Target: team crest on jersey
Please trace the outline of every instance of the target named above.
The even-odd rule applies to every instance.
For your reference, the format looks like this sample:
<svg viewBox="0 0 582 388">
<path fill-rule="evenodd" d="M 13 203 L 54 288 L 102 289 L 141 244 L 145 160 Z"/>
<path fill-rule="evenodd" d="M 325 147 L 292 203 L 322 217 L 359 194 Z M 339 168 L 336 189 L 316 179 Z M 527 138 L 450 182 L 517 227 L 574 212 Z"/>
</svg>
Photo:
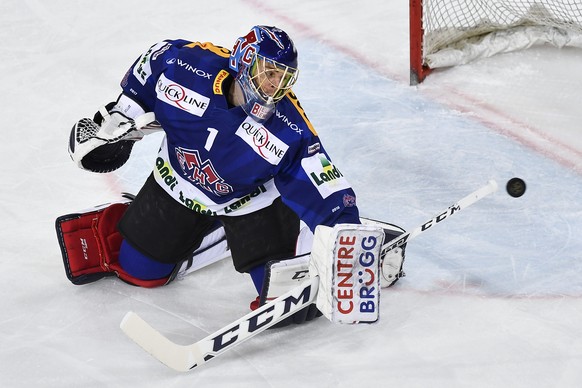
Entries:
<svg viewBox="0 0 582 388">
<path fill-rule="evenodd" d="M 318 153 L 310 157 L 303 159 L 301 163 L 304 170 L 314 186 L 316 187 L 322 198 L 326 198 L 332 194 L 341 190 L 346 189 L 351 187 L 349 183 L 337 167 L 332 164 L 323 153 Z"/>
<path fill-rule="evenodd" d="M 202 160 L 198 151 L 185 149 L 181 147 L 176 147 L 175 149 L 177 159 L 181 166 L 185 177 L 190 181 L 196 184 L 196 186 L 216 195 L 221 196 L 231 193 L 234 189 L 220 177 L 210 160 Z"/>
<path fill-rule="evenodd" d="M 245 141 L 255 152 L 272 165 L 278 165 L 288 150 L 288 145 L 282 141 L 260 124 L 249 117 L 239 126 L 235 134 Z"/>
<path fill-rule="evenodd" d="M 209 105 L 210 99 L 169 79 L 162 74 L 158 80 L 156 86 L 156 93 L 159 100 L 174 107 L 199 117 L 202 117 Z"/>
</svg>

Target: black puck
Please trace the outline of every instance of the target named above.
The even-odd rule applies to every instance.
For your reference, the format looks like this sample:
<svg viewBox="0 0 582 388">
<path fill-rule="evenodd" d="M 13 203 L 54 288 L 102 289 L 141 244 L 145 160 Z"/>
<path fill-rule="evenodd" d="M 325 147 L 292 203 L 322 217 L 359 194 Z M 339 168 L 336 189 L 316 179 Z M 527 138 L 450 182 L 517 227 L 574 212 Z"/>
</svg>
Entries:
<svg viewBox="0 0 582 388">
<path fill-rule="evenodd" d="M 526 185 L 525 183 L 522 179 L 515 177 L 513 178 L 512 178 L 507 182 L 506 189 L 509 195 L 515 198 L 521 197 L 525 192 L 526 190 Z"/>
</svg>

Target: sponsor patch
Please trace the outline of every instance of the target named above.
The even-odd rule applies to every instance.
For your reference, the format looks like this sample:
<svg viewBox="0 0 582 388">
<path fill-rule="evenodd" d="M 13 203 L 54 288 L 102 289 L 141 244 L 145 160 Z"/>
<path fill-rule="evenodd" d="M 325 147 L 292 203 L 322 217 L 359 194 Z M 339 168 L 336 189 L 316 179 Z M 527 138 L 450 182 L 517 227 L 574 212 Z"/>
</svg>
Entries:
<svg viewBox="0 0 582 388">
<path fill-rule="evenodd" d="M 213 90 L 214 94 L 219 95 L 223 95 L 222 89 L 222 85 L 224 81 L 228 76 L 229 74 L 228 72 L 224 70 L 220 70 L 220 71 L 214 80 L 213 85 Z"/>
<path fill-rule="evenodd" d="M 168 43 L 164 42 L 160 42 L 150 47 L 148 51 L 141 56 L 136 64 L 133 68 L 133 74 L 138 81 L 144 86 L 146 82 L 152 73 L 151 66 L 152 54 L 156 54 L 161 50 L 165 51 L 169 48 Z"/>
<path fill-rule="evenodd" d="M 326 198 L 332 194 L 341 190 L 346 189 L 351 187 L 349 183 L 337 167 L 334 166 L 327 158 L 325 154 L 319 153 L 303 159 L 301 163 L 304 170 L 309 177 L 314 186 L 316 187 L 322 198 Z"/>
<path fill-rule="evenodd" d="M 317 152 L 321 149 L 320 143 L 319 142 L 309 146 L 308 149 L 308 153 L 309 155 L 313 154 Z"/>
<path fill-rule="evenodd" d="M 278 165 L 288 150 L 288 145 L 279 139 L 264 127 L 249 117 L 239 126 L 235 134 L 245 141 L 255 152 L 272 165 Z"/>
<path fill-rule="evenodd" d="M 169 162 L 166 162 L 163 158 L 159 157 L 156 160 L 156 169 L 160 177 L 172 192 L 178 183 L 176 178 L 174 177 L 173 170 Z"/>
<path fill-rule="evenodd" d="M 371 323 L 376 322 L 379 317 L 379 300 L 380 296 L 379 269 L 379 255 L 383 239 L 383 231 L 348 230 L 339 230 L 334 250 L 333 299 L 333 321 L 343 323 L 356 323 L 360 322 Z"/>
<path fill-rule="evenodd" d="M 232 213 L 240 209 L 245 206 L 249 205 L 252 199 L 262 194 L 267 192 L 265 185 L 261 185 L 258 187 L 249 194 L 230 204 L 224 208 L 224 213 L 227 214 Z"/>
<path fill-rule="evenodd" d="M 202 117 L 209 105 L 210 99 L 169 79 L 162 74 L 157 82 L 156 87 L 157 98 L 161 101 L 166 103 L 178 109 L 182 110 L 198 117 Z"/>
<path fill-rule="evenodd" d="M 166 62 L 166 63 L 171 64 L 175 64 L 176 66 L 181 68 L 199 77 L 211 80 L 213 75 L 209 73 L 208 73 L 204 70 L 193 66 L 187 62 L 179 58 L 173 58 L 167 61 Z"/>
<path fill-rule="evenodd" d="M 300 135 L 303 133 L 303 128 L 302 128 L 297 124 L 288 119 L 286 115 L 282 113 L 278 110 L 275 111 L 275 116 L 288 126 L 291 129 L 295 132 Z"/>
<path fill-rule="evenodd" d="M 252 107 L 251 110 L 251 114 L 258 118 L 262 120 L 266 120 L 270 115 L 272 110 L 260 104 L 255 102 Z"/>
</svg>

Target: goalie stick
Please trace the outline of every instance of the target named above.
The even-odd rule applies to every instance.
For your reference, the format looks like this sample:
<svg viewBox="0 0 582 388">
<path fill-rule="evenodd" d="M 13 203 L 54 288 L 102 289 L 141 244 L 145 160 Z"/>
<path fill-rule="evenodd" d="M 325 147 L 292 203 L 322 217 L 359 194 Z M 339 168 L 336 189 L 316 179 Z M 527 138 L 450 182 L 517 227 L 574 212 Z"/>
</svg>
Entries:
<svg viewBox="0 0 582 388">
<path fill-rule="evenodd" d="M 124 333 L 154 357 L 172 369 L 184 372 L 206 363 L 215 357 L 265 330 L 289 316 L 315 302 L 320 277 L 315 276 L 281 296 L 244 316 L 192 345 L 180 345 L 173 342 L 168 339 L 146 322 L 134 312 L 128 312 L 123 319 L 120 326 Z"/>
<path fill-rule="evenodd" d="M 204 364 L 237 345 L 249 339 L 279 322 L 289 316 L 315 302 L 319 283 L 319 276 L 314 276 L 288 292 L 202 339 L 190 345 L 180 345 L 171 341 L 133 312 L 128 312 L 123 319 L 120 326 L 125 334 L 154 357 L 169 367 L 178 371 L 187 371 Z M 382 246 L 382 254 L 401 246 L 432 227 L 497 190 L 498 186 L 496 182 L 492 180 L 484 186 L 463 198 L 426 222 L 414 229 L 390 241 Z"/>
</svg>

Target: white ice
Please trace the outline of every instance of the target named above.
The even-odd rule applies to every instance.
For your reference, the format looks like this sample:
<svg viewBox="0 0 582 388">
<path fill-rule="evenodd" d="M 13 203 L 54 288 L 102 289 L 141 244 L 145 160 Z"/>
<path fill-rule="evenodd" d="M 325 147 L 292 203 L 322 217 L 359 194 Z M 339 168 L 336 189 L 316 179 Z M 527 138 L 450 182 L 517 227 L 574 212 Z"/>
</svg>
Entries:
<svg viewBox="0 0 582 388">
<path fill-rule="evenodd" d="M 582 50 L 539 47 L 438 71 L 417 87 L 408 86 L 408 2 L 392 0 L 346 1 L 297 0 L 293 1 L 127 1 L 3 0 L 0 4 L 1 164 L 0 225 L 0 387 L 458 387 L 581 387 L 582 381 L 582 198 Z M 66 154 L 71 124 L 117 96 L 119 81 L 132 61 L 151 44 L 170 37 L 212 42 L 228 47 L 254 24 L 280 25 L 294 37 L 300 53 L 301 74 L 297 94 L 334 160 L 356 189 L 362 214 L 413 228 L 493 178 L 502 186 L 511 176 L 523 177 L 529 188 L 521 199 L 510 198 L 503 189 L 409 243 L 405 278 L 382 294 L 380 323 L 372 325 L 337 326 L 322 318 L 308 325 L 265 332 L 195 371 L 181 375 L 159 363 L 124 336 L 118 326 L 126 311 L 134 310 L 165 334 L 179 343 L 190 344 L 245 314 L 255 294 L 249 279 L 224 261 L 160 289 L 139 289 L 110 278 L 87 286 L 74 286 L 66 279 L 54 230 L 55 217 L 116 199 L 121 191 L 135 192 L 149 173 L 159 138 L 154 137 L 137 144 L 132 161 L 114 174 L 100 175 L 78 170 Z"/>
</svg>

